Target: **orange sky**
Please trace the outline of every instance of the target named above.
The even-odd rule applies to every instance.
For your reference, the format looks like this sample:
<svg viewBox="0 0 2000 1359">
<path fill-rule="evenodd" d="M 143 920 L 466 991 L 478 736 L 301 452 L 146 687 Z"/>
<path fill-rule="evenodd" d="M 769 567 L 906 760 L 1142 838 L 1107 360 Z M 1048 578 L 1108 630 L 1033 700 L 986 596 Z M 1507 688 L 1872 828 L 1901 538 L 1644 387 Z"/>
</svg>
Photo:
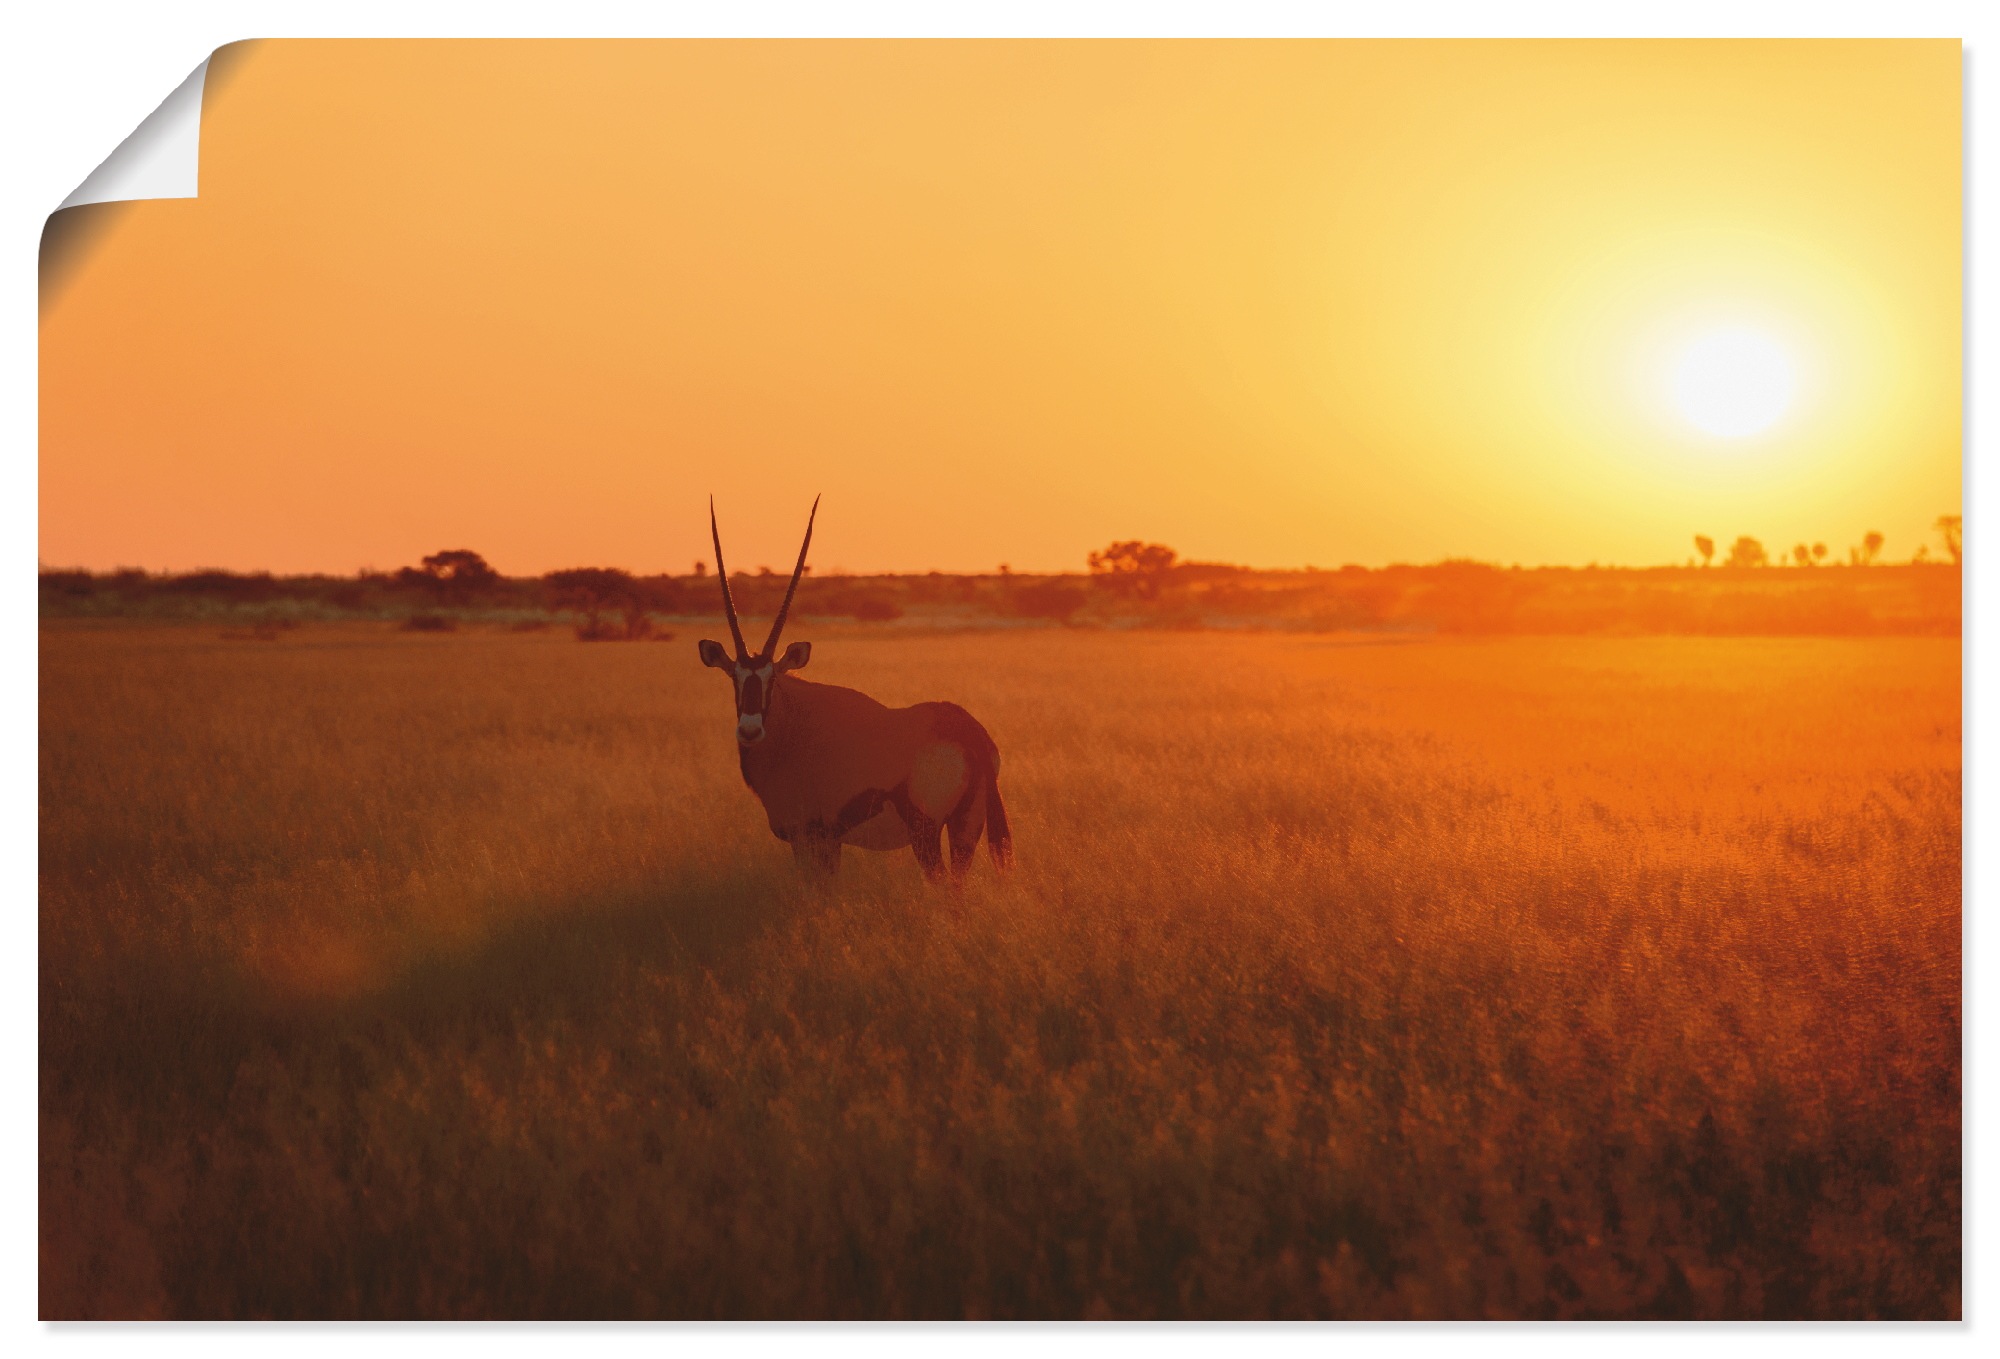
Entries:
<svg viewBox="0 0 2000 1359">
<path fill-rule="evenodd" d="M 788 563 L 814 493 L 825 492 L 813 558 L 819 570 L 1073 570 L 1109 539 L 1144 536 L 1196 557 L 1278 566 L 1476 558 L 1506 562 L 1678 562 L 1694 533 L 1848 545 L 1875 528 L 1906 558 L 1938 514 L 1960 511 L 1960 48 L 1956 42 L 1576 43 L 284 42 L 256 44 L 205 105 L 199 199 L 138 203 L 122 215 L 42 318 L 41 560 L 53 566 L 353 571 L 468 545 L 510 574 L 590 563 L 682 572 L 707 551 L 706 496 L 716 493 L 732 567 Z M 1768 434 L 1722 442 L 1679 419 L 1662 394 L 1676 345 L 1714 325 L 1750 325 L 1776 338 L 1798 366 L 1796 405 Z"/>
</svg>

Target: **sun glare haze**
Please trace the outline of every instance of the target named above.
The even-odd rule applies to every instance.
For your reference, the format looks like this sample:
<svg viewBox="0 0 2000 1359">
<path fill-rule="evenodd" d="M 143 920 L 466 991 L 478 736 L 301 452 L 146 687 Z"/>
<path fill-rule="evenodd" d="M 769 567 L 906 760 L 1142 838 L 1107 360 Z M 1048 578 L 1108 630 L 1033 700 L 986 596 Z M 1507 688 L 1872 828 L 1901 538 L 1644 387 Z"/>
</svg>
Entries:
<svg viewBox="0 0 2000 1359">
<path fill-rule="evenodd" d="M 1781 345 L 1768 335 L 1748 327 L 1707 332 L 1686 346 L 1677 359 L 1672 376 L 1673 401 L 1683 417 L 1703 432 L 1725 440 L 1736 440 L 1764 432 L 1780 420 L 1792 405 L 1797 383 L 1794 363 Z"/>
</svg>

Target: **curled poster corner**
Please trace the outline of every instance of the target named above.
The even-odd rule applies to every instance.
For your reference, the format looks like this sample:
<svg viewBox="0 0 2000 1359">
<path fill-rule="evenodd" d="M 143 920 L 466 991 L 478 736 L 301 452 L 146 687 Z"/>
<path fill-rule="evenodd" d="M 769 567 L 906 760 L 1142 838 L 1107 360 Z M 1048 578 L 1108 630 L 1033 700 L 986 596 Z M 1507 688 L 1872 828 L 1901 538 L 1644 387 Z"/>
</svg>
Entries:
<svg viewBox="0 0 2000 1359">
<path fill-rule="evenodd" d="M 202 95 L 210 60 L 206 59 L 59 205 L 57 212 L 82 205 L 141 199 L 198 197 L 200 128 Z"/>
<path fill-rule="evenodd" d="M 204 106 L 252 43 L 233 43 L 211 54 L 62 202 L 46 222 L 40 247 L 39 274 L 40 309 L 45 315 L 98 243 L 136 200 L 197 198 L 199 189 L 200 139 Z"/>
</svg>

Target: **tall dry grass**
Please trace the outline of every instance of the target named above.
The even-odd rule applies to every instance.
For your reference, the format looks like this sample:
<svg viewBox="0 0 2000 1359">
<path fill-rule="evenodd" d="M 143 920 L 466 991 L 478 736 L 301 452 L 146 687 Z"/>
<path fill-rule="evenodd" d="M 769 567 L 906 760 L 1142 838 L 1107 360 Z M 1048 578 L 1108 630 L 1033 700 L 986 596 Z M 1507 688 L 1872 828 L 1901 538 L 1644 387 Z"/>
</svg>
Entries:
<svg viewBox="0 0 2000 1359">
<path fill-rule="evenodd" d="M 736 775 L 726 686 L 696 665 L 692 643 L 586 648 L 554 634 L 417 635 L 330 626 L 244 644 L 199 630 L 53 624 L 42 634 L 41 1303 L 46 1316 L 1957 1316 L 1960 1304 L 1960 694 L 1956 640 L 1609 639 L 1449 641 L 1080 633 L 903 637 L 818 630 L 813 674 L 897 701 L 956 698 L 997 735 L 1021 866 L 1004 884 L 982 862 L 962 900 L 923 887 L 911 860 L 853 852 L 835 889 L 804 887 Z"/>
</svg>

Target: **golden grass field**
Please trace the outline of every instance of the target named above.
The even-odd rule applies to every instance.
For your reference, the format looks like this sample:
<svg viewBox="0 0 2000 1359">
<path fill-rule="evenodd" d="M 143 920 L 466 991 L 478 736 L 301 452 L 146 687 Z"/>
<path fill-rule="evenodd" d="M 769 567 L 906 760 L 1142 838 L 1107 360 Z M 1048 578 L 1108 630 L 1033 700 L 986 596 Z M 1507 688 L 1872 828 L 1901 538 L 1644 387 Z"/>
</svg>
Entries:
<svg viewBox="0 0 2000 1359">
<path fill-rule="evenodd" d="M 411 635 L 363 624 L 307 626 L 273 640 L 226 640 L 212 627 L 52 622 L 41 632 L 41 1298 L 44 1317 L 1957 1317 L 1960 1312 L 1960 649 L 1956 638 L 1393 638 L 1046 630 L 951 634 L 815 627 L 812 675 L 892 701 L 960 700 L 998 739 L 1019 867 L 1002 883 L 982 854 L 963 898 L 923 886 L 912 858 L 850 852 L 837 887 L 808 886 L 737 776 L 728 682 L 698 666 L 693 642 L 581 646 L 562 632 Z"/>
</svg>

